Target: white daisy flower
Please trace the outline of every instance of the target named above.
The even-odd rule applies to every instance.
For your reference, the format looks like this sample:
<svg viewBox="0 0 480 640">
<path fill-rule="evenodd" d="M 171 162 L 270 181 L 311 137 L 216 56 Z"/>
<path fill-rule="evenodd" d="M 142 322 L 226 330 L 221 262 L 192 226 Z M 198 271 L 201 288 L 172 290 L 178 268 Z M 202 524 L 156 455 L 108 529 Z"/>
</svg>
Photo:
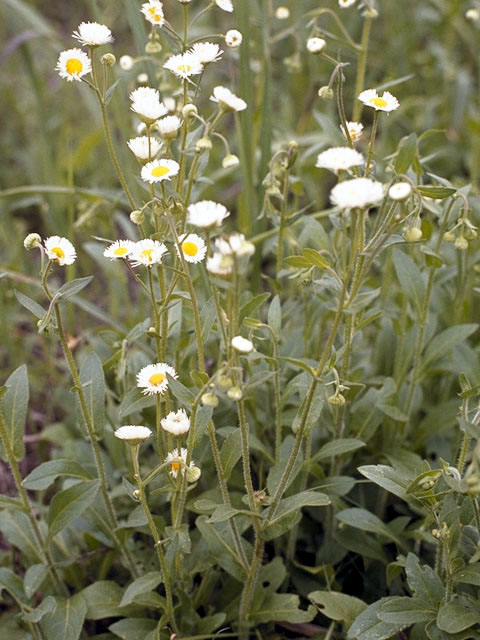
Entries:
<svg viewBox="0 0 480 640">
<path fill-rule="evenodd" d="M 323 38 L 317 37 L 312 37 L 307 40 L 306 48 L 309 52 L 315 54 L 319 54 L 324 50 L 326 46 L 326 42 Z"/>
<path fill-rule="evenodd" d="M 134 60 L 131 56 L 127 55 L 124 55 L 120 57 L 119 62 L 121 68 L 125 71 L 129 71 L 133 68 L 134 64 Z"/>
<path fill-rule="evenodd" d="M 231 340 L 231 344 L 234 349 L 240 353 L 245 353 L 243 354 L 249 353 L 254 350 L 254 345 L 250 340 L 246 339 L 241 336 L 236 336 Z"/>
<path fill-rule="evenodd" d="M 219 103 L 221 107 L 229 110 L 236 111 L 241 111 L 247 108 L 247 103 L 242 99 L 233 94 L 229 89 L 222 86 L 218 86 L 213 89 L 213 94 L 210 98 L 211 101 Z"/>
<path fill-rule="evenodd" d="M 170 180 L 171 177 L 177 175 L 179 171 L 179 165 L 176 161 L 167 159 L 159 159 L 148 163 L 141 169 L 141 177 L 145 182 L 154 183 L 166 180 Z"/>
<path fill-rule="evenodd" d="M 161 148 L 162 144 L 159 140 L 153 137 L 148 138 L 148 136 L 142 136 L 133 138 L 127 141 L 127 145 L 137 158 L 144 161 L 150 160 L 155 157 Z"/>
<path fill-rule="evenodd" d="M 154 122 L 159 118 L 167 114 L 168 112 L 165 106 L 160 100 L 160 96 L 158 90 L 148 87 L 139 87 L 130 94 L 130 100 L 132 101 L 131 108 L 139 117 L 147 123 L 150 124 Z"/>
<path fill-rule="evenodd" d="M 221 9 L 227 12 L 233 12 L 234 8 L 233 5 L 232 0 L 215 0 L 215 4 Z"/>
<path fill-rule="evenodd" d="M 79 81 L 85 75 L 91 72 L 91 62 L 89 56 L 82 50 L 78 48 L 74 48 L 61 52 L 57 62 L 56 69 L 61 77 L 69 81 L 75 80 Z"/>
<path fill-rule="evenodd" d="M 189 51 L 193 55 L 197 57 L 197 58 L 202 64 L 206 64 L 220 60 L 223 52 L 220 48 L 218 44 L 214 43 L 206 42 L 198 42 L 200 43 L 195 43 Z"/>
<path fill-rule="evenodd" d="M 131 251 L 134 244 L 131 240 L 117 240 L 104 250 L 103 255 L 108 258 L 112 260 L 120 259 L 124 259 L 128 257 Z"/>
<path fill-rule="evenodd" d="M 77 31 L 73 31 L 73 37 L 81 42 L 81 44 L 91 46 L 99 46 L 113 42 L 114 40 L 110 30 L 107 26 L 94 22 L 82 22 L 79 26 Z"/>
<path fill-rule="evenodd" d="M 384 197 L 383 186 L 380 182 L 374 181 L 367 178 L 357 178 L 345 181 L 338 184 L 333 188 L 330 194 L 330 199 L 333 204 L 343 209 L 362 208 L 375 204 L 381 201 Z"/>
<path fill-rule="evenodd" d="M 228 47 L 232 48 L 236 48 L 240 46 L 242 42 L 243 38 L 242 33 L 235 29 L 231 29 L 226 32 L 225 37 L 225 42 Z"/>
<path fill-rule="evenodd" d="M 215 252 L 212 257 L 207 257 L 206 267 L 209 272 L 215 275 L 219 275 L 223 276 L 228 275 L 232 273 L 234 261 L 232 255 L 222 255 L 221 253 Z"/>
<path fill-rule="evenodd" d="M 400 201 L 404 200 L 408 198 L 412 192 L 412 188 L 409 182 L 397 182 L 391 186 L 388 192 L 388 196 L 393 200 Z"/>
<path fill-rule="evenodd" d="M 179 239 L 180 246 L 186 261 L 190 263 L 200 263 L 205 257 L 207 249 L 204 240 L 196 234 L 191 233 L 189 234 L 183 234 Z M 180 258 L 180 252 L 177 246 L 177 253 Z"/>
<path fill-rule="evenodd" d="M 187 222 L 197 227 L 204 228 L 209 228 L 213 226 L 220 226 L 225 218 L 231 214 L 224 205 L 211 201 L 201 201 L 188 206 L 187 212 L 188 212 Z"/>
<path fill-rule="evenodd" d="M 363 132 L 364 127 L 360 122 L 352 121 L 347 121 L 346 123 L 348 132 L 350 136 L 351 142 L 355 142 L 359 140 Z M 340 125 L 340 128 L 345 139 L 348 139 L 345 131 L 343 125 Z"/>
<path fill-rule="evenodd" d="M 171 463 L 171 468 L 170 473 L 175 479 L 177 476 L 179 471 L 181 471 L 182 475 L 185 475 L 187 454 L 187 449 L 182 447 L 180 451 L 176 448 L 167 454 L 165 461 L 167 463 Z M 189 468 L 193 469 L 195 467 L 195 463 L 191 460 Z"/>
<path fill-rule="evenodd" d="M 364 159 L 361 153 L 349 147 L 333 147 L 319 154 L 315 166 L 318 168 L 325 168 L 337 174 L 340 170 L 347 170 L 355 166 L 358 166 L 364 164 Z"/>
<path fill-rule="evenodd" d="M 76 258 L 76 250 L 70 241 L 64 237 L 56 236 L 52 236 L 45 239 L 44 244 L 47 257 L 53 262 L 55 262 L 61 266 L 70 265 L 74 263 Z"/>
<path fill-rule="evenodd" d="M 134 243 L 132 243 L 128 258 L 132 265 L 133 266 L 150 266 L 161 263 L 164 254 L 168 252 L 167 247 L 161 242 L 147 238 Z"/>
<path fill-rule="evenodd" d="M 364 91 L 359 94 L 358 99 L 364 104 L 378 110 L 389 112 L 395 110 L 400 107 L 398 100 L 389 91 L 385 91 L 380 98 L 375 89 L 370 89 Z"/>
<path fill-rule="evenodd" d="M 217 249 L 221 255 L 226 256 L 234 254 L 239 257 L 250 256 L 256 251 L 253 243 L 245 240 L 244 234 L 234 233 L 229 236 L 226 239 L 220 238 L 215 239 L 215 244 Z"/>
<path fill-rule="evenodd" d="M 160 135 L 165 138 L 173 138 L 177 136 L 178 130 L 182 124 L 182 122 L 178 116 L 172 115 L 173 116 L 168 116 L 157 121 L 156 127 Z"/>
<path fill-rule="evenodd" d="M 173 378 L 178 378 L 177 374 L 174 368 L 165 363 L 155 363 L 144 367 L 138 372 L 136 377 L 137 381 L 137 386 L 142 390 L 142 394 L 146 395 L 163 394 L 168 387 L 167 373 Z"/>
<path fill-rule="evenodd" d="M 339 0 L 339 6 L 342 8 L 347 8 L 355 4 L 356 0 Z"/>
<path fill-rule="evenodd" d="M 178 436 L 184 434 L 188 432 L 190 428 L 190 420 L 186 414 L 185 410 L 181 409 L 176 412 L 170 412 L 166 417 L 161 420 L 161 425 L 165 431 L 169 432 L 173 435 Z"/>
<path fill-rule="evenodd" d="M 127 441 L 128 444 L 135 445 L 139 444 L 151 436 L 152 432 L 150 429 L 144 426 L 131 425 L 127 425 L 118 428 L 114 432 L 114 436 L 122 440 Z"/>
<path fill-rule="evenodd" d="M 171 56 L 163 66 L 164 67 L 179 77 L 187 80 L 190 76 L 200 74 L 203 70 L 203 65 L 199 58 L 191 52 L 185 52 L 187 53 Z"/>
<path fill-rule="evenodd" d="M 163 3 L 158 0 L 151 0 L 141 5 L 141 11 L 144 15 L 147 21 L 153 25 L 162 26 L 165 20 L 163 10 Z"/>
</svg>

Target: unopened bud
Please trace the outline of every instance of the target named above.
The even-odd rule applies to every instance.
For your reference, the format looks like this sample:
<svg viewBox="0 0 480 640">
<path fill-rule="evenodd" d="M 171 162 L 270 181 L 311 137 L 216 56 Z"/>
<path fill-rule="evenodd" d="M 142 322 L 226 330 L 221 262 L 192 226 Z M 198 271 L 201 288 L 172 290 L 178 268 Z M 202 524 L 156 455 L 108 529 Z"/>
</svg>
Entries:
<svg viewBox="0 0 480 640">
<path fill-rule="evenodd" d="M 463 236 L 458 236 L 460 237 L 457 237 L 454 243 L 454 247 L 457 249 L 462 250 L 466 250 L 468 247 L 468 243 L 467 239 Z"/>
<path fill-rule="evenodd" d="M 465 14 L 465 18 L 470 21 L 475 22 L 479 20 L 480 18 L 480 13 L 478 9 L 472 8 L 467 10 Z"/>
<path fill-rule="evenodd" d="M 230 388 L 233 384 L 233 383 L 230 377 L 226 376 L 220 376 L 218 379 L 218 385 L 222 388 Z"/>
<path fill-rule="evenodd" d="M 200 478 L 201 474 L 201 470 L 198 466 L 194 466 L 192 467 L 187 467 L 185 474 L 186 474 L 187 481 L 191 483 L 195 482 Z"/>
<path fill-rule="evenodd" d="M 448 231 L 444 233 L 444 240 L 448 242 L 454 242 L 456 237 L 454 232 L 450 231 Z"/>
<path fill-rule="evenodd" d="M 235 167 L 239 165 L 239 159 L 236 155 L 232 154 L 227 154 L 223 159 L 222 163 L 222 167 L 226 169 Z"/>
<path fill-rule="evenodd" d="M 112 67 L 116 62 L 116 58 L 114 54 L 110 53 L 105 53 L 101 58 L 101 63 L 109 67 Z"/>
<path fill-rule="evenodd" d="M 41 246 L 41 236 L 37 233 L 29 233 L 25 238 L 23 244 L 24 244 L 24 248 L 28 250 L 32 250 L 37 248 Z"/>
<path fill-rule="evenodd" d="M 241 45 L 243 37 L 241 32 L 237 30 L 233 29 L 228 31 L 225 35 L 225 42 L 228 47 L 233 48 L 239 47 Z"/>
<path fill-rule="evenodd" d="M 135 210 L 130 213 L 130 218 L 131 222 L 137 225 L 139 225 L 143 224 L 145 217 L 143 211 L 139 210 Z"/>
<path fill-rule="evenodd" d="M 307 40 L 306 48 L 309 52 L 313 54 L 319 54 L 324 50 L 326 46 L 326 42 L 323 38 L 317 37 L 312 37 Z"/>
<path fill-rule="evenodd" d="M 275 17 L 279 20 L 285 20 L 289 18 L 290 16 L 290 12 L 288 8 L 284 6 L 281 6 L 276 9 L 275 13 Z"/>
<path fill-rule="evenodd" d="M 210 150 L 212 147 L 212 143 L 209 137 L 201 137 L 196 143 L 195 150 L 199 153 L 206 150 Z"/>
<path fill-rule="evenodd" d="M 162 45 L 157 41 L 150 41 L 146 44 L 145 48 L 145 52 L 148 54 L 152 54 L 159 53 L 162 51 Z"/>
<path fill-rule="evenodd" d="M 138 489 L 133 491 L 132 495 L 135 500 L 139 500 L 140 498 L 140 492 Z"/>
<path fill-rule="evenodd" d="M 134 64 L 134 61 L 132 57 L 128 55 L 124 55 L 120 57 L 119 62 L 121 68 L 125 71 L 129 71 L 133 68 Z"/>
<path fill-rule="evenodd" d="M 409 242 L 415 242 L 419 241 L 422 237 L 422 232 L 420 228 L 416 227 L 410 227 L 406 229 L 405 229 L 403 234 L 405 239 Z"/>
<path fill-rule="evenodd" d="M 319 88 L 318 92 L 318 96 L 323 99 L 325 100 L 329 100 L 333 99 L 334 95 L 334 92 L 332 88 L 326 85 Z"/>
<path fill-rule="evenodd" d="M 346 401 L 345 397 L 341 394 L 338 393 L 333 395 L 328 398 L 328 403 L 332 406 L 344 406 L 346 402 Z"/>
<path fill-rule="evenodd" d="M 242 390 L 237 386 L 233 386 L 227 391 L 227 395 L 231 400 L 238 401 L 242 399 L 243 395 Z"/>
<path fill-rule="evenodd" d="M 472 240 L 477 238 L 477 234 L 478 235 L 476 230 L 472 228 L 466 228 L 464 232 L 464 237 L 468 240 Z"/>
<path fill-rule="evenodd" d="M 201 396 L 201 401 L 204 406 L 213 407 L 214 409 L 217 405 L 218 407 L 219 402 L 218 398 L 212 393 L 206 393 Z"/>
<path fill-rule="evenodd" d="M 195 116 L 198 114 L 198 110 L 196 106 L 193 104 L 189 103 L 184 106 L 182 110 L 182 114 L 184 118 L 187 118 Z"/>
<path fill-rule="evenodd" d="M 365 12 L 364 13 L 364 17 L 367 17 L 371 19 L 378 17 L 378 12 L 376 9 L 372 8 L 367 8 Z"/>
</svg>

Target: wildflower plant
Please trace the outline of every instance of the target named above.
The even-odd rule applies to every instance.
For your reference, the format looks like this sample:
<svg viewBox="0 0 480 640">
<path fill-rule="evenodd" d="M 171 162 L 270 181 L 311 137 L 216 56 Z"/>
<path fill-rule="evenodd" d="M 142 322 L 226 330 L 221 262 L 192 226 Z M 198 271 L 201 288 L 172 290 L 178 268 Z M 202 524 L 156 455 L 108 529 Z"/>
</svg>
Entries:
<svg viewBox="0 0 480 640">
<path fill-rule="evenodd" d="M 393 9 L 370 0 L 332 0 L 330 4 L 234 0 L 153 0 L 128 4 L 128 16 L 143 55 L 125 54 L 128 37 L 117 11 L 108 25 L 83 19 L 72 35 L 78 46 L 57 53 L 58 95 L 96 105 L 105 144 L 92 188 L 67 186 L 72 206 L 56 225 L 47 208 L 11 244 L 21 250 L 23 270 L 8 266 L 1 284 L 15 282 L 15 314 L 21 306 L 29 312 L 27 361 L 7 376 L 0 397 L 0 457 L 9 465 L 16 490 L 0 496 L 0 530 L 11 553 L 1 555 L 0 587 L 6 607 L 5 626 L 12 638 L 77 640 L 81 638 L 170 639 L 317 637 L 355 640 L 480 638 L 480 490 L 478 330 L 477 318 L 478 188 L 464 175 L 439 176 L 432 140 L 441 134 L 431 126 L 414 132 L 407 76 L 374 64 L 372 29 L 388 29 Z M 472 182 L 478 176 L 480 152 L 470 148 Z M 38 415 L 43 416 L 39 434 L 24 433 Z M 114 178 L 101 187 L 108 155 Z M 40 442 L 30 464 L 25 442 Z M 60 186 L 51 192 L 53 211 Z"/>
</svg>

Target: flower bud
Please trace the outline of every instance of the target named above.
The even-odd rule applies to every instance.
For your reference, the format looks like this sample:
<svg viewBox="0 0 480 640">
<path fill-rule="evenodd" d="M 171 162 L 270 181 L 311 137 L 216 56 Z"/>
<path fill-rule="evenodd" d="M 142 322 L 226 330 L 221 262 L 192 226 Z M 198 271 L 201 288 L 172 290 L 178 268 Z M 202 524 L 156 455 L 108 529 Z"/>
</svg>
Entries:
<svg viewBox="0 0 480 640">
<path fill-rule="evenodd" d="M 231 168 L 233 168 L 239 165 L 239 159 L 236 155 L 232 154 L 227 154 L 223 159 L 222 163 L 222 167 L 226 169 Z"/>
<path fill-rule="evenodd" d="M 236 48 L 240 46 L 242 42 L 243 37 L 241 32 L 235 29 L 231 29 L 226 32 L 225 37 L 225 42 L 228 47 L 232 48 Z"/>
<path fill-rule="evenodd" d="M 101 63 L 105 65 L 105 66 L 112 67 L 116 62 L 116 58 L 114 54 L 110 53 L 105 53 L 101 58 Z"/>
<path fill-rule="evenodd" d="M 474 22 L 478 21 L 480 18 L 480 11 L 475 8 L 471 8 L 466 11 L 465 16 L 466 19 L 471 21 Z"/>
<path fill-rule="evenodd" d="M 146 84 L 148 81 L 148 74 L 146 73 L 141 73 L 137 76 L 137 80 L 139 84 Z"/>
<path fill-rule="evenodd" d="M 194 466 L 192 467 L 187 467 L 186 470 L 185 475 L 186 473 L 187 482 L 192 483 L 198 481 L 201 475 L 201 470 L 198 466 Z"/>
<path fill-rule="evenodd" d="M 128 55 L 124 55 L 120 57 L 119 63 L 121 68 L 125 71 L 129 71 L 133 68 L 134 64 L 134 61 L 132 57 Z"/>
<path fill-rule="evenodd" d="M 466 238 L 462 235 L 458 237 L 457 237 L 454 243 L 454 247 L 457 249 L 462 250 L 466 250 L 468 247 L 468 242 Z"/>
<path fill-rule="evenodd" d="M 398 201 L 402 201 L 406 199 L 411 195 L 412 189 L 411 185 L 407 182 L 397 182 L 391 186 L 388 192 L 389 197 L 393 200 Z"/>
<path fill-rule="evenodd" d="M 198 110 L 196 106 L 194 104 L 188 103 L 183 107 L 182 112 L 183 117 L 186 118 L 192 117 L 197 115 L 198 114 Z"/>
<path fill-rule="evenodd" d="M 40 247 L 41 245 L 41 236 L 37 233 L 29 233 L 25 238 L 23 244 L 24 244 L 24 248 L 28 250 L 32 250 Z"/>
<path fill-rule="evenodd" d="M 464 237 L 468 240 L 472 240 L 477 238 L 477 234 L 478 235 L 476 230 L 470 227 L 469 227 L 465 229 L 464 233 Z"/>
<path fill-rule="evenodd" d="M 218 379 L 218 385 L 222 388 L 230 388 L 233 384 L 233 382 L 230 377 L 226 376 L 220 376 Z"/>
<path fill-rule="evenodd" d="M 415 242 L 419 241 L 422 237 L 422 232 L 420 228 L 416 227 L 410 227 L 406 229 L 405 229 L 403 234 L 405 239 L 409 242 Z"/>
<path fill-rule="evenodd" d="M 289 18 L 290 16 L 290 12 L 288 8 L 284 6 L 281 6 L 276 9 L 275 13 L 275 17 L 279 20 L 285 20 Z"/>
<path fill-rule="evenodd" d="M 333 89 L 328 86 L 322 86 L 318 91 L 318 96 L 323 99 L 325 100 L 329 100 L 333 99 L 334 95 Z"/>
<path fill-rule="evenodd" d="M 212 393 L 206 393 L 201 396 L 201 401 L 204 406 L 212 407 L 214 408 L 218 406 L 219 402 L 218 398 Z"/>
<path fill-rule="evenodd" d="M 227 395 L 231 400 L 238 401 L 242 399 L 243 395 L 242 390 L 237 386 L 233 386 L 227 391 Z"/>
<path fill-rule="evenodd" d="M 139 225 L 143 224 L 145 217 L 143 211 L 139 210 L 135 210 L 130 213 L 130 218 L 131 222 L 137 225 Z"/>
<path fill-rule="evenodd" d="M 195 151 L 199 153 L 206 150 L 210 150 L 212 147 L 212 143 L 209 137 L 202 137 L 196 142 Z"/>
<path fill-rule="evenodd" d="M 448 242 L 454 242 L 456 237 L 454 232 L 452 231 L 448 231 L 444 233 L 444 240 Z"/>
<path fill-rule="evenodd" d="M 140 491 L 137 489 L 133 491 L 132 495 L 135 500 L 140 500 Z"/>
<path fill-rule="evenodd" d="M 317 37 L 312 37 L 307 40 L 306 48 L 309 52 L 313 54 L 319 54 L 324 50 L 326 46 L 326 42 L 323 38 Z"/>
<path fill-rule="evenodd" d="M 328 403 L 332 406 L 344 406 L 346 402 L 346 401 L 345 397 L 341 394 L 337 393 L 328 398 Z"/>
<path fill-rule="evenodd" d="M 162 45 L 157 41 L 150 41 L 146 44 L 145 48 L 145 52 L 148 54 L 152 54 L 159 53 L 162 51 Z"/>
</svg>

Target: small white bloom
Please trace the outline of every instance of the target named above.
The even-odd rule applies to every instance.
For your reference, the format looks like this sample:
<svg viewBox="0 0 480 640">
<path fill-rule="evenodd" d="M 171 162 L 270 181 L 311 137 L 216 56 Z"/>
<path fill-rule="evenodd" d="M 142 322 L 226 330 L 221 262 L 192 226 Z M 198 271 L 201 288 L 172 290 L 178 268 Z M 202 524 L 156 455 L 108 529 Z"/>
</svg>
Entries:
<svg viewBox="0 0 480 640">
<path fill-rule="evenodd" d="M 215 275 L 222 275 L 220 276 L 228 275 L 232 273 L 234 261 L 231 255 L 222 255 L 221 253 L 215 252 L 212 257 L 207 257 L 206 267 L 209 272 Z"/>
<path fill-rule="evenodd" d="M 144 161 L 153 159 L 160 149 L 162 144 L 159 140 L 153 137 L 148 138 L 148 136 L 142 136 L 133 138 L 127 141 L 127 145 L 137 158 Z"/>
<path fill-rule="evenodd" d="M 396 201 L 400 201 L 404 200 L 409 197 L 412 191 L 412 188 L 409 182 L 397 182 L 390 187 L 388 194 L 391 199 Z"/>
<path fill-rule="evenodd" d="M 220 238 L 215 239 L 215 244 L 217 249 L 221 255 L 226 256 L 234 254 L 238 257 L 251 256 L 256 251 L 253 243 L 245 240 L 244 234 L 234 233 L 227 237 L 226 239 Z"/>
<path fill-rule="evenodd" d="M 45 239 L 44 244 L 47 256 L 52 262 L 56 262 L 61 266 L 70 265 L 74 263 L 76 258 L 76 250 L 70 241 L 64 237 L 56 236 L 52 236 Z"/>
<path fill-rule="evenodd" d="M 133 68 L 134 64 L 134 60 L 131 56 L 127 55 L 124 55 L 120 57 L 119 62 L 121 68 L 125 71 L 129 71 Z"/>
<path fill-rule="evenodd" d="M 225 42 L 228 47 L 232 48 L 236 48 L 240 46 L 242 42 L 243 38 L 242 33 L 235 29 L 231 29 L 226 32 L 225 37 Z"/>
<path fill-rule="evenodd" d="M 137 386 L 141 389 L 143 394 L 146 395 L 162 394 L 168 387 L 168 382 L 167 373 L 173 378 L 178 378 L 177 374 L 174 368 L 165 363 L 155 363 L 144 367 L 138 372 L 136 377 L 137 381 Z"/>
<path fill-rule="evenodd" d="M 339 6 L 342 8 L 347 8 L 355 4 L 356 0 L 339 0 Z"/>
<path fill-rule="evenodd" d="M 211 201 L 200 201 L 189 206 L 187 210 L 188 214 L 187 221 L 193 225 L 202 228 L 209 228 L 213 226 L 220 226 L 225 218 L 231 214 L 224 205 Z"/>
<path fill-rule="evenodd" d="M 179 164 L 175 161 L 167 159 L 159 159 L 148 163 L 141 169 L 141 177 L 145 182 L 154 183 L 166 180 L 170 180 L 171 177 L 177 175 L 179 171 Z"/>
<path fill-rule="evenodd" d="M 343 209 L 362 208 L 375 204 L 381 201 L 384 197 L 383 186 L 380 182 L 374 181 L 367 178 L 353 178 L 355 179 L 345 181 L 338 184 L 333 188 L 330 194 L 330 199 L 333 204 Z"/>
<path fill-rule="evenodd" d="M 480 11 L 475 8 L 471 8 L 466 11 L 465 16 L 466 19 L 471 21 L 474 22 L 478 21 L 480 18 Z"/>
<path fill-rule="evenodd" d="M 241 111 L 247 108 L 247 103 L 242 99 L 233 94 L 229 89 L 222 86 L 218 86 L 213 89 L 213 94 L 210 98 L 211 101 L 219 103 L 222 107 L 234 111 Z"/>
<path fill-rule="evenodd" d="M 226 169 L 231 168 L 233 168 L 239 165 L 240 161 L 238 157 L 236 155 L 232 154 L 228 154 L 223 158 L 222 163 L 222 167 Z"/>
<path fill-rule="evenodd" d="M 385 91 L 380 98 L 375 89 L 369 89 L 361 92 L 358 98 L 362 103 L 375 109 L 388 112 L 395 110 L 400 107 L 398 100 L 389 91 Z"/>
<path fill-rule="evenodd" d="M 364 127 L 360 122 L 352 121 L 346 121 L 347 129 L 350 136 L 351 142 L 355 142 L 359 140 L 362 134 Z M 340 128 L 345 139 L 348 138 L 342 124 Z"/>
<path fill-rule="evenodd" d="M 179 117 L 174 115 L 172 116 L 168 116 L 157 121 L 157 129 L 161 136 L 167 138 L 175 138 L 182 123 Z"/>
<path fill-rule="evenodd" d="M 61 77 L 69 81 L 75 80 L 79 81 L 85 75 L 91 72 L 91 62 L 89 56 L 82 50 L 78 48 L 74 48 L 61 52 L 57 62 L 56 69 Z"/>
<path fill-rule="evenodd" d="M 325 168 L 337 174 L 340 170 L 347 170 L 355 166 L 358 166 L 364 164 L 364 159 L 361 153 L 349 147 L 333 147 L 319 154 L 315 166 L 318 168 Z"/>
<path fill-rule="evenodd" d="M 174 98 L 169 96 L 163 99 L 163 102 L 168 112 L 174 112 L 176 109 L 176 102 Z"/>
<path fill-rule="evenodd" d="M 326 45 L 326 41 L 322 38 L 318 37 L 312 37 L 307 40 L 306 48 L 309 52 L 315 54 L 321 53 L 325 49 Z"/>
<path fill-rule="evenodd" d="M 128 257 L 131 251 L 134 244 L 131 240 L 117 240 L 104 250 L 103 255 L 113 260 L 120 259 L 124 259 Z"/>
<path fill-rule="evenodd" d="M 137 78 L 137 82 L 140 84 L 145 84 L 147 83 L 149 78 L 147 73 L 143 72 L 143 73 L 138 74 Z"/>
<path fill-rule="evenodd" d="M 114 40 L 110 30 L 107 26 L 94 22 L 82 22 L 79 26 L 77 31 L 73 31 L 73 37 L 78 40 L 81 44 L 91 46 L 99 46 L 113 42 Z"/>
<path fill-rule="evenodd" d="M 167 114 L 167 110 L 162 102 L 161 103 L 158 90 L 148 87 L 139 87 L 130 94 L 130 100 L 132 101 L 131 108 L 142 120 L 148 124 L 151 124 L 161 117 Z"/>
<path fill-rule="evenodd" d="M 249 353 L 253 351 L 254 347 L 253 343 L 249 340 L 242 337 L 238 335 L 231 339 L 231 343 L 232 347 L 237 351 L 241 353 Z"/>
<path fill-rule="evenodd" d="M 218 44 L 214 43 L 206 42 L 200 42 L 193 45 L 189 52 L 197 58 L 202 64 L 206 64 L 220 60 L 223 52 L 220 48 Z"/>
<path fill-rule="evenodd" d="M 276 9 L 275 13 L 275 17 L 279 20 L 285 20 L 289 18 L 290 16 L 290 11 L 287 7 L 283 6 L 281 6 Z"/>
<path fill-rule="evenodd" d="M 147 21 L 154 25 L 158 26 L 162 26 L 165 20 L 163 10 L 163 4 L 158 0 L 151 0 L 141 5 L 141 11 L 144 15 Z"/>
<path fill-rule="evenodd" d="M 151 436 L 152 432 L 150 429 L 144 426 L 131 425 L 127 425 L 119 428 L 114 431 L 114 436 L 122 440 L 127 441 L 132 444 L 139 444 Z"/>
<path fill-rule="evenodd" d="M 150 266 L 161 263 L 164 254 L 168 252 L 167 247 L 162 243 L 156 240 L 149 239 L 145 239 L 134 243 L 132 243 L 128 257 L 133 266 Z"/>
<path fill-rule="evenodd" d="M 179 239 L 180 246 L 186 261 L 190 263 L 200 263 L 205 257 L 207 249 L 204 240 L 196 234 L 191 233 L 189 234 L 183 234 Z M 177 254 L 180 256 L 179 248 L 177 246 Z"/>
<path fill-rule="evenodd" d="M 169 452 L 165 458 L 165 462 L 171 463 L 171 467 L 170 474 L 175 478 L 177 477 L 179 470 L 184 476 L 186 468 L 187 453 L 187 449 L 182 447 L 180 451 L 176 448 Z M 189 467 L 191 469 L 195 468 L 195 463 L 191 460 Z"/>
<path fill-rule="evenodd" d="M 215 0 L 215 4 L 221 9 L 227 12 L 233 12 L 234 8 L 233 5 L 232 0 Z"/>
<path fill-rule="evenodd" d="M 161 424 L 164 430 L 176 436 L 184 434 L 188 432 L 190 428 L 190 420 L 186 414 L 185 410 L 181 409 L 176 412 L 170 412 L 166 417 L 161 420 Z"/>
<path fill-rule="evenodd" d="M 187 53 L 171 56 L 163 66 L 180 78 L 187 79 L 191 76 L 200 74 L 203 70 L 203 65 L 197 56 L 190 52 L 185 52 Z"/>
</svg>

